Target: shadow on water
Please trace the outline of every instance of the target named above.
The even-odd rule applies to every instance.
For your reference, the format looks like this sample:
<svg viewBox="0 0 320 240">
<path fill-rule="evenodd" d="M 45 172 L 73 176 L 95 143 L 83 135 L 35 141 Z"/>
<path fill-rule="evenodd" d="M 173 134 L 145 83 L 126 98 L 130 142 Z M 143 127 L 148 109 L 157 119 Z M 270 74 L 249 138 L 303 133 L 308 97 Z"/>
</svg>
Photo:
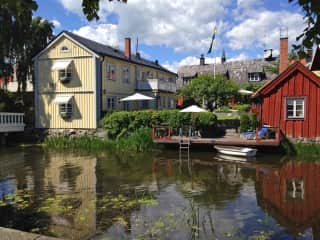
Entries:
<svg viewBox="0 0 320 240">
<path fill-rule="evenodd" d="M 35 148 L 17 149 L 0 149 L 0 226 L 69 239 L 250 239 L 320 239 L 320 164 L 314 163 L 291 161 L 276 154 L 261 155 L 251 162 L 218 161 L 213 151 L 192 151 L 189 159 L 179 159 L 178 149 L 155 154 L 128 156 L 121 156 L 110 153 L 101 153 L 99 156 L 45 151 Z"/>
</svg>

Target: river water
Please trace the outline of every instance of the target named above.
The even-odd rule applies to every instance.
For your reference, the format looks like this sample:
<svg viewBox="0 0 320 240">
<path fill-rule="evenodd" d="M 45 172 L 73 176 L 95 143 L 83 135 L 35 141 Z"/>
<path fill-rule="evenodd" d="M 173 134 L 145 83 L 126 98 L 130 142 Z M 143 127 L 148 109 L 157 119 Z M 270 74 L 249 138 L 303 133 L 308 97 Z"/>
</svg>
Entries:
<svg viewBox="0 0 320 240">
<path fill-rule="evenodd" d="M 174 150 L 144 155 L 121 156 L 111 153 L 88 154 L 47 151 L 40 148 L 13 148 L 0 150 L 0 226 L 69 239 L 92 239 L 96 240 L 125 239 L 320 239 L 320 164 L 308 162 L 293 162 L 275 155 L 266 155 L 258 158 L 251 163 L 225 162 L 213 152 L 192 152 L 189 162 L 185 159 L 179 160 L 178 150 Z"/>
</svg>

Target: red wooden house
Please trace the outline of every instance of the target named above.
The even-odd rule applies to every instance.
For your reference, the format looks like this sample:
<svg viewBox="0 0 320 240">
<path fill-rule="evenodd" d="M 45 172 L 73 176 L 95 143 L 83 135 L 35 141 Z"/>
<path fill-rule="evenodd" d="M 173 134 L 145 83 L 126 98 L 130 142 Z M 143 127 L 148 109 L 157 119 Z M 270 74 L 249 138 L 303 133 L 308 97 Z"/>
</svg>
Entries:
<svg viewBox="0 0 320 240">
<path fill-rule="evenodd" d="M 257 101 L 256 108 L 258 111 L 258 117 L 261 123 L 269 125 L 273 127 L 279 127 L 280 129 L 286 136 L 294 138 L 313 138 L 320 137 L 320 78 L 315 74 L 299 62 L 297 62 L 291 65 L 276 78 L 265 85 L 253 94 Z"/>
</svg>

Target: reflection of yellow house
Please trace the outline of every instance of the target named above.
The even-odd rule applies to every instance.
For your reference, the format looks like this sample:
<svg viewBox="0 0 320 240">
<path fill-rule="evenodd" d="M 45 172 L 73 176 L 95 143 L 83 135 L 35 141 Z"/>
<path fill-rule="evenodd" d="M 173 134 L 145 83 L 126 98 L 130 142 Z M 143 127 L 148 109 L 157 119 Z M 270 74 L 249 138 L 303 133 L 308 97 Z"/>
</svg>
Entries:
<svg viewBox="0 0 320 240">
<path fill-rule="evenodd" d="M 87 239 L 96 233 L 96 177 L 95 172 L 96 162 L 96 158 L 67 154 L 50 154 L 46 157 L 51 161 L 45 170 L 44 186 L 48 189 L 53 189 L 55 194 L 51 203 L 50 208 L 46 209 L 51 218 L 51 223 L 48 227 L 49 231 L 56 234 L 63 239 Z M 59 213 L 63 209 L 67 209 L 65 213 Z M 68 211 L 69 206 L 73 207 Z"/>
<path fill-rule="evenodd" d="M 139 53 L 131 55 L 131 43 L 130 38 L 125 38 L 125 52 L 84 38 L 72 33 L 64 31 L 59 34 L 49 45 L 34 58 L 35 66 L 35 122 L 37 128 L 82 128 L 87 129 L 96 128 L 102 112 L 115 109 L 132 110 L 137 103 L 119 102 L 120 99 L 133 93 L 138 92 L 154 97 L 153 101 L 142 101 L 138 103 L 140 108 L 147 108 L 162 109 L 175 108 L 176 74 L 164 68 L 156 61 L 152 62 L 142 58 Z"/>
</svg>

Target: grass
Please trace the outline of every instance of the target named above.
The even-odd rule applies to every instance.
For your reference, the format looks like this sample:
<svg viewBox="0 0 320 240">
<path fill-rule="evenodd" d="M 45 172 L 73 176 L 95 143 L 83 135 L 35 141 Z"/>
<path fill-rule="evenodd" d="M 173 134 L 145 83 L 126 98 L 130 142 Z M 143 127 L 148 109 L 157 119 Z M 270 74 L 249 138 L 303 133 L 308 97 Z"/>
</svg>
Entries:
<svg viewBox="0 0 320 240">
<path fill-rule="evenodd" d="M 231 116 L 225 115 L 217 115 L 217 120 L 235 120 L 240 119 L 240 116 L 236 116 L 232 115 Z"/>
<path fill-rule="evenodd" d="M 319 160 L 320 156 L 320 144 L 310 143 L 298 143 L 294 145 L 297 157 L 300 159 Z"/>
<path fill-rule="evenodd" d="M 119 152 L 145 152 L 149 151 L 153 149 L 153 143 L 151 135 L 151 129 L 147 128 L 141 128 L 136 131 L 132 133 L 125 137 L 120 138 L 116 140 L 103 140 L 96 137 L 90 136 L 71 137 L 65 136 L 53 136 L 46 138 L 43 145 L 47 148 L 59 150 L 82 150 L 91 152 L 95 152 L 103 150 L 115 150 Z"/>
</svg>

